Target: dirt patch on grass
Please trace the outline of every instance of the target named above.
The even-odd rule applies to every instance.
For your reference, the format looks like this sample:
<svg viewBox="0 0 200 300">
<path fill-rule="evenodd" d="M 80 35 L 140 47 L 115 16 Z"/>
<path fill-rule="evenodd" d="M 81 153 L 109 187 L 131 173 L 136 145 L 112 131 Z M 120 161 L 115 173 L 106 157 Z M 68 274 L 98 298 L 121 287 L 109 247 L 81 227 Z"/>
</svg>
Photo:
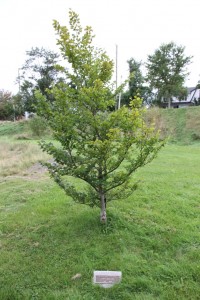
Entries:
<svg viewBox="0 0 200 300">
<path fill-rule="evenodd" d="M 40 174 L 45 172 L 45 168 L 41 166 L 40 162 L 48 161 L 49 157 L 46 153 L 43 153 L 39 146 L 36 144 L 28 142 L 1 141 L 0 146 L 0 176 L 4 177 L 11 176 L 23 176 L 33 174 Z"/>
<path fill-rule="evenodd" d="M 27 169 L 20 174 L 11 175 L 5 176 L 3 177 L 3 181 L 8 180 L 6 179 L 11 179 L 16 178 L 30 180 L 38 180 L 44 178 L 46 178 L 48 176 L 48 172 L 47 168 L 38 162 L 37 162 Z"/>
<path fill-rule="evenodd" d="M 44 166 L 40 163 L 38 162 L 34 164 L 25 171 L 23 175 L 26 177 L 32 178 L 33 179 L 37 179 L 49 173 L 47 173 L 47 170 L 48 172 L 47 167 Z"/>
</svg>

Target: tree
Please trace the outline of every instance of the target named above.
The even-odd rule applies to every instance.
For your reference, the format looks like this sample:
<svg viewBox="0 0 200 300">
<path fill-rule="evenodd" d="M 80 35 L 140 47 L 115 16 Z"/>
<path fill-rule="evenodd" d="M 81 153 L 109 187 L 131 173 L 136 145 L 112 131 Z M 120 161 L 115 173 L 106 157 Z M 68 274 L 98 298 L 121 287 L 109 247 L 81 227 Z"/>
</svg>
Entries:
<svg viewBox="0 0 200 300">
<path fill-rule="evenodd" d="M 45 95 L 49 100 L 49 101 L 53 101 L 52 96 L 47 93 L 47 89 L 51 89 L 53 85 L 63 80 L 60 71 L 55 68 L 61 57 L 56 53 L 52 51 L 41 48 L 41 49 L 37 47 L 30 50 L 26 52 L 28 58 L 25 62 L 21 69 L 22 73 L 18 78 L 19 83 L 20 87 L 20 93 L 22 97 L 24 104 L 24 109 L 32 112 L 36 110 L 34 106 L 36 102 L 34 91 L 38 88 L 44 96 Z"/>
<path fill-rule="evenodd" d="M 13 117 L 14 121 L 16 119 L 22 118 L 20 117 L 24 116 L 25 110 L 23 99 L 21 94 L 20 93 L 16 93 L 18 94 L 12 96 L 12 100 L 14 112 L 14 119 Z"/>
<path fill-rule="evenodd" d="M 126 191 L 136 188 L 136 183 L 131 180 L 131 176 L 139 167 L 143 166 L 152 160 L 163 145 L 158 136 L 153 129 L 145 125 L 142 118 L 141 98 L 136 97 L 132 100 L 129 107 L 123 107 L 118 110 L 114 110 L 116 96 L 120 90 L 113 91 L 114 85 L 111 81 L 113 70 L 113 63 L 104 51 L 93 46 L 93 35 L 91 27 L 81 28 L 79 17 L 75 12 L 69 10 L 69 27 L 63 26 L 54 20 L 54 27 L 58 35 L 57 43 L 60 47 L 63 58 L 70 64 L 70 68 L 66 71 L 66 75 L 73 84 L 61 83 L 56 86 L 50 91 L 54 98 L 54 102 L 48 101 L 47 97 L 40 92 L 36 92 L 38 101 L 38 113 L 45 118 L 52 129 L 55 138 L 59 143 L 40 142 L 42 149 L 52 155 L 55 162 L 46 164 L 51 175 L 54 179 L 75 201 L 92 206 L 97 205 L 101 207 L 100 220 L 106 222 L 106 202 L 121 196 L 125 199 Z M 72 181 L 72 177 L 78 179 Z"/>
<path fill-rule="evenodd" d="M 152 99 L 152 95 L 151 91 L 149 87 L 145 85 L 145 78 L 142 73 L 141 69 L 142 65 L 142 62 L 139 62 L 132 58 L 128 61 L 129 69 L 129 73 L 128 90 L 124 93 L 122 95 L 122 104 L 129 105 L 130 101 L 134 96 L 139 94 L 142 99 L 144 104 L 148 104 L 150 103 Z"/>
<path fill-rule="evenodd" d="M 2 90 L 0 90 L 0 120 L 14 120 L 15 122 L 15 119 L 23 115 L 23 109 L 21 103 L 21 98 L 19 94 L 16 95 L 12 95 L 12 93 L 8 91 Z"/>
<path fill-rule="evenodd" d="M 187 71 L 186 67 L 191 61 L 191 56 L 184 55 L 185 47 L 179 46 L 172 42 L 167 44 L 162 44 L 159 49 L 155 50 L 154 55 L 149 55 L 147 61 L 146 65 L 147 69 L 147 81 L 149 82 L 152 89 L 156 89 L 157 95 L 159 101 L 168 100 L 168 107 L 172 106 L 171 105 L 171 100 L 173 96 L 178 97 L 183 93 L 184 87 L 183 85 L 186 77 L 189 73 Z"/>
<path fill-rule="evenodd" d="M 12 93 L 8 91 L 2 90 L 0 90 L 0 120 L 11 120 L 13 117 L 13 111 L 12 97 Z"/>
</svg>

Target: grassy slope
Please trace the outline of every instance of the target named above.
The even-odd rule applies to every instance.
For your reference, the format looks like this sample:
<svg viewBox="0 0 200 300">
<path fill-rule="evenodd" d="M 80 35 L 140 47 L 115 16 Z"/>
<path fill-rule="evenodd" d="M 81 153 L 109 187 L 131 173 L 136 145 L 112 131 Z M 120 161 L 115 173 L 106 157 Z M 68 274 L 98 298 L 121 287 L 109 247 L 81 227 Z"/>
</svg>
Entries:
<svg viewBox="0 0 200 300">
<path fill-rule="evenodd" d="M 0 298 L 5 300 L 12 299 L 109 299 L 199 299 L 200 291 L 200 239 L 199 230 L 200 186 L 199 182 L 200 172 L 200 148 L 197 143 L 189 146 L 173 145 L 167 145 L 151 164 L 140 170 L 135 174 L 142 180 L 139 188 L 132 196 L 125 200 L 111 202 L 108 207 L 109 222 L 106 227 L 99 224 L 99 210 L 75 204 L 47 177 L 43 176 L 38 179 L 2 178 L 0 180 L 0 288 Z M 113 288 L 104 290 L 91 284 L 93 271 L 98 269 L 121 270 L 123 274 L 123 282 Z M 75 281 L 70 278 L 79 272 L 83 276 Z"/>
<path fill-rule="evenodd" d="M 46 160 L 50 157 L 46 153 L 42 152 L 42 151 L 38 145 L 38 140 L 34 140 L 33 138 L 39 138 L 34 136 L 30 129 L 30 127 L 27 122 L 15 122 L 17 123 L 9 122 L 0 122 L 0 176 L 10 176 L 19 174 L 24 175 L 27 169 L 37 162 L 41 162 Z"/>
<path fill-rule="evenodd" d="M 27 123 L 25 122 L 12 122 L 6 121 L 8 122 L 2 122 L 1 120 L 0 125 L 0 136 L 2 140 L 2 137 L 11 137 L 11 136 L 23 133 L 27 130 Z"/>
<path fill-rule="evenodd" d="M 190 108 L 170 109 L 152 109 L 147 112 L 148 118 L 156 123 L 156 127 L 161 130 L 163 136 L 167 136 L 170 135 L 170 141 L 181 144 L 189 144 L 195 142 L 200 142 L 200 107 L 188 107 Z"/>
</svg>

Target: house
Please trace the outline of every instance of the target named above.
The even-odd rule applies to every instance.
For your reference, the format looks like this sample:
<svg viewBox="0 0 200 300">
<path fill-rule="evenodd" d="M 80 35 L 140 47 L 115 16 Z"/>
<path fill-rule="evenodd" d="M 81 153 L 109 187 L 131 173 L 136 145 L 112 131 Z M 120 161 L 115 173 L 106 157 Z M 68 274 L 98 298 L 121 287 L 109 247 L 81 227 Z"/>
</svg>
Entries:
<svg viewBox="0 0 200 300">
<path fill-rule="evenodd" d="M 174 108 L 179 108 L 191 106 L 198 105 L 200 104 L 200 88 L 198 87 L 191 87 L 187 88 L 187 97 L 182 100 L 177 99 L 179 98 L 173 97 L 172 98 L 171 107 Z M 164 102 L 160 105 L 164 108 L 167 108 L 168 106 L 168 102 Z"/>
</svg>

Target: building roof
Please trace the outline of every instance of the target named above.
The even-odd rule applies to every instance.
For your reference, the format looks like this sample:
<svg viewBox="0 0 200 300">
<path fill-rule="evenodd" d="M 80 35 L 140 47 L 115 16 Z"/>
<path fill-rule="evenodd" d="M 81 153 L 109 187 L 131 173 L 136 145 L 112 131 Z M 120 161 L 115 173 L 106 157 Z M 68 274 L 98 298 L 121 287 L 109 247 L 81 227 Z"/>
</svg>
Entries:
<svg viewBox="0 0 200 300">
<path fill-rule="evenodd" d="M 188 94 L 195 90 L 197 88 L 195 87 L 189 87 L 187 88 Z"/>
</svg>

